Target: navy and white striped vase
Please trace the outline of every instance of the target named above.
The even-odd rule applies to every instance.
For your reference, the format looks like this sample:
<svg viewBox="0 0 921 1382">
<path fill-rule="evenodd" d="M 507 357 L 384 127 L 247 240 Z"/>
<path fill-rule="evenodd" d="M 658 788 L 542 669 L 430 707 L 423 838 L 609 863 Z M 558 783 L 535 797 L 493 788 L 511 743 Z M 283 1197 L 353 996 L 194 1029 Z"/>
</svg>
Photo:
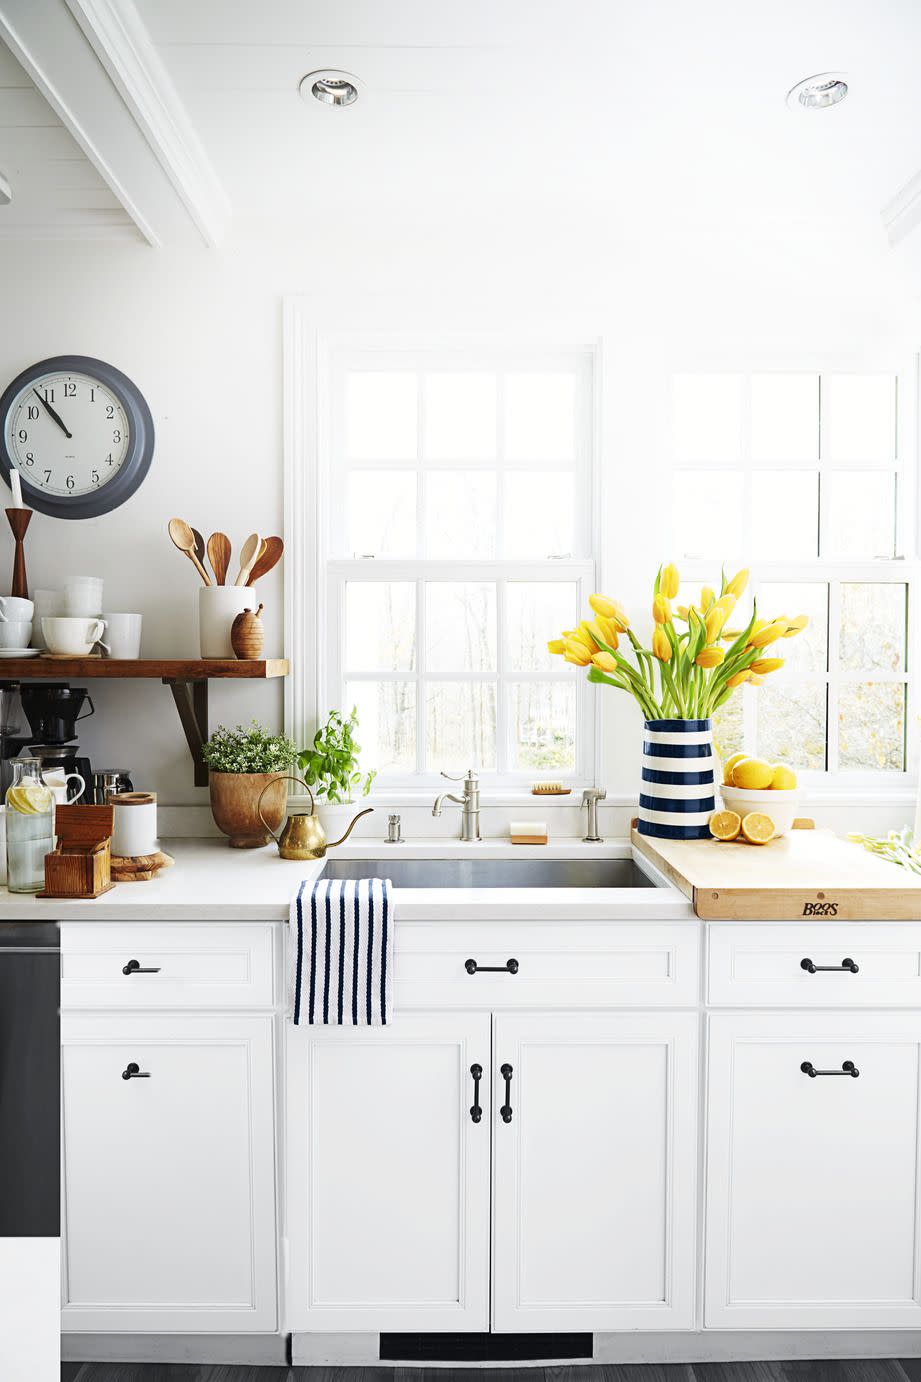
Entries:
<svg viewBox="0 0 921 1382">
<path fill-rule="evenodd" d="M 700 839 L 709 837 L 708 821 L 715 808 L 715 760 L 713 752 L 711 719 L 689 720 L 667 719 L 645 721 L 638 828 L 640 834 L 668 839 Z"/>
</svg>

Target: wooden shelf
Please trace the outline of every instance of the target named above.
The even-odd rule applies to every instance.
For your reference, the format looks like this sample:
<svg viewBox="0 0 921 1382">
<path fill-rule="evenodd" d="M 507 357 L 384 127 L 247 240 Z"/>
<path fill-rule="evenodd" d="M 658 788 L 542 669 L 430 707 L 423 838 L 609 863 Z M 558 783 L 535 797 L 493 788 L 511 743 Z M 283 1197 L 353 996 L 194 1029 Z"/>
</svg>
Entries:
<svg viewBox="0 0 921 1382">
<path fill-rule="evenodd" d="M 266 680 L 287 676 L 290 666 L 286 659 L 252 660 L 222 659 L 190 659 L 120 660 L 97 657 L 62 658 L 40 657 L 28 659 L 0 659 L 0 680 L 26 681 L 40 679 L 63 680 L 109 679 L 113 680 L 144 679 L 160 680 L 170 688 L 193 761 L 195 785 L 208 785 L 208 770 L 202 758 L 202 746 L 209 737 L 208 690 L 211 680 Z"/>
</svg>

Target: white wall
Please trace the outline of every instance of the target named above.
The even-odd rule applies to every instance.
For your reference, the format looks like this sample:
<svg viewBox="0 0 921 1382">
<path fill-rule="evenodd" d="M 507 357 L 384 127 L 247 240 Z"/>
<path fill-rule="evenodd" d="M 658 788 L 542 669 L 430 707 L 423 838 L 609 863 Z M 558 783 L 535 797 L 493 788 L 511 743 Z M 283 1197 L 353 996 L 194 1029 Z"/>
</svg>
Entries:
<svg viewBox="0 0 921 1382">
<path fill-rule="evenodd" d="M 120 510 L 97 520 L 66 523 L 35 514 L 26 543 L 30 584 L 54 587 L 69 574 L 92 573 L 106 578 L 106 607 L 143 611 L 147 656 L 196 655 L 198 577 L 167 537 L 167 519 L 178 514 L 203 531 L 225 530 L 238 548 L 248 532 L 283 533 L 281 311 L 286 293 L 309 294 L 318 322 L 333 328 L 376 322 L 386 328 L 574 332 L 604 338 L 605 392 L 603 584 L 644 600 L 652 563 L 669 551 L 668 512 L 655 487 L 667 375 L 672 366 L 699 360 L 702 351 L 761 363 L 811 351 L 917 349 L 916 312 L 882 243 L 809 243 L 798 236 L 759 245 L 664 234 L 611 244 L 600 230 L 569 221 L 552 229 L 464 218 L 458 230 L 329 224 L 296 243 L 283 239 L 216 252 L 170 253 L 123 245 L 0 244 L 0 382 L 3 386 L 26 365 L 52 354 L 81 352 L 111 361 L 135 380 L 150 402 L 157 430 L 156 458 L 146 483 Z M 190 762 L 169 692 L 156 682 L 94 684 L 98 713 L 80 737 L 97 766 L 128 766 L 138 786 L 157 790 L 165 803 L 206 803 L 206 791 L 193 787 Z M 281 727 L 281 685 L 216 684 L 212 689 L 212 723 L 259 719 Z M 630 790 L 637 746 L 631 708 L 605 700 L 605 774 L 610 786 Z M 282 581 L 279 569 L 259 589 L 266 606 L 267 655 L 282 654 Z M 0 538 L 0 589 L 8 589 L 2 562 L 12 560 L 12 543 Z"/>
</svg>

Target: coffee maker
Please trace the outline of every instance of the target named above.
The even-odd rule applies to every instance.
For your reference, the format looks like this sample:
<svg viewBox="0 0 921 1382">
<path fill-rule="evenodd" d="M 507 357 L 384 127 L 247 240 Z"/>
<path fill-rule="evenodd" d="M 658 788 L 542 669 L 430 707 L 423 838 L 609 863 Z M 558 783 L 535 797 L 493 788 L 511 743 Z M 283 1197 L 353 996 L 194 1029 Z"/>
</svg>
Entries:
<svg viewBox="0 0 921 1382">
<path fill-rule="evenodd" d="M 84 803 L 92 802 L 93 776 L 91 764 L 75 742 L 77 721 L 95 713 L 93 703 L 85 688 L 72 688 L 68 683 L 28 683 L 0 682 L 0 792 L 4 797 L 13 777 L 12 761 L 17 758 L 34 757 L 39 759 L 43 773 L 55 770 L 79 774 L 86 785 L 83 794 L 74 800 Z M 30 733 L 23 735 L 23 717 L 28 723 Z M 81 714 L 86 703 L 90 708 Z M 16 709 L 17 692 L 20 709 Z"/>
</svg>

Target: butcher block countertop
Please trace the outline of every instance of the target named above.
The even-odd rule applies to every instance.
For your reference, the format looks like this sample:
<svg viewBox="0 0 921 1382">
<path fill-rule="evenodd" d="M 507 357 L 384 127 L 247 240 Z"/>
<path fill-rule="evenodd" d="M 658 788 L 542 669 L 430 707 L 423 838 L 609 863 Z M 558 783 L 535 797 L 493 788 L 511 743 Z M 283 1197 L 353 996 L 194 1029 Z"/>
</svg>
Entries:
<svg viewBox="0 0 921 1382">
<path fill-rule="evenodd" d="M 799 920 L 803 918 L 849 920 L 921 920 L 921 876 L 875 856 L 861 846 L 825 830 L 797 829 L 760 847 L 738 842 L 660 840 L 640 835 L 634 827 L 630 842 L 692 901 L 697 916 L 709 920 Z"/>
</svg>

